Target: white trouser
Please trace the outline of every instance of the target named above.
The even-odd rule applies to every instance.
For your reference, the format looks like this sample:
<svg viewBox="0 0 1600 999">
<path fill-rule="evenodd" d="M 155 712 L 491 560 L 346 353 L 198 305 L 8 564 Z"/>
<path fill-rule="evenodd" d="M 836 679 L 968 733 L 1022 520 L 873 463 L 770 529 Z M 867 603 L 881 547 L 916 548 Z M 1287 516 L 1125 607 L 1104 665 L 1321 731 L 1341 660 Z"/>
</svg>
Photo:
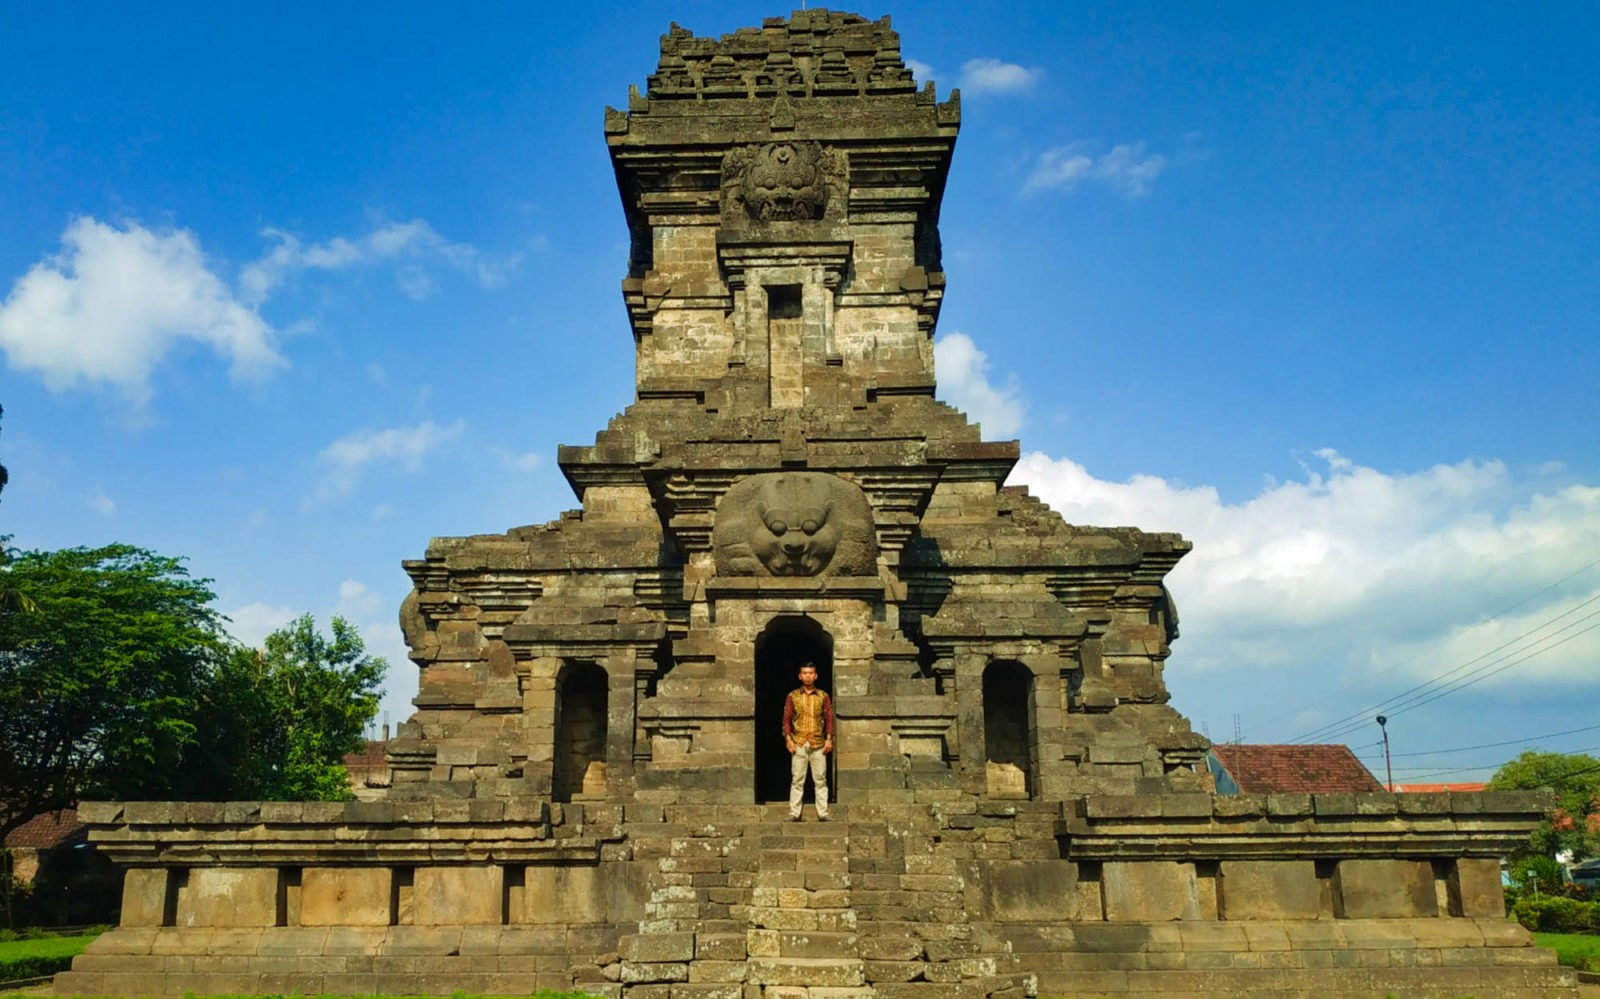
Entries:
<svg viewBox="0 0 1600 999">
<path fill-rule="evenodd" d="M 828 817 L 828 791 L 826 773 L 827 757 L 820 746 L 816 747 L 798 746 L 792 755 L 790 801 L 790 816 L 797 818 L 801 815 L 801 806 L 808 766 L 815 788 L 815 801 L 818 818 Z"/>
</svg>

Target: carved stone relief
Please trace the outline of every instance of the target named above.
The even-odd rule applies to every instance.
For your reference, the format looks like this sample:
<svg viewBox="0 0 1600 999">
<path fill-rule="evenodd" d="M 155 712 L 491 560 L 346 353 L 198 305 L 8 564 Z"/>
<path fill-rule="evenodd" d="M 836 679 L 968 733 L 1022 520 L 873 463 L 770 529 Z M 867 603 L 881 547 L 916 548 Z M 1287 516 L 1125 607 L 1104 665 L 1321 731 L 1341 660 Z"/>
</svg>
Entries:
<svg viewBox="0 0 1600 999">
<path fill-rule="evenodd" d="M 753 475 L 734 483 L 719 504 L 712 536 L 716 567 L 720 574 L 738 576 L 788 576 L 873 575 L 876 571 L 876 548 L 871 508 L 861 488 L 839 477 L 821 472 L 782 472 Z"/>
<path fill-rule="evenodd" d="M 751 145 L 732 149 L 725 156 L 722 170 L 725 216 L 733 220 L 741 216 L 757 222 L 821 220 L 828 209 L 831 188 L 843 182 L 844 159 L 837 151 L 825 149 L 817 141 Z"/>
</svg>

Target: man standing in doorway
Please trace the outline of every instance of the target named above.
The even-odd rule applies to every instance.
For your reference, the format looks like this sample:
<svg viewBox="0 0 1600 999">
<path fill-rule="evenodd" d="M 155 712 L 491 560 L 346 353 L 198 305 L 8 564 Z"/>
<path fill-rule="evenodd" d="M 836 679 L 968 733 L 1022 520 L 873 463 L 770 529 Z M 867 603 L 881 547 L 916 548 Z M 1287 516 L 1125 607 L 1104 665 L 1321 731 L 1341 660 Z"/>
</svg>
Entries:
<svg viewBox="0 0 1600 999">
<path fill-rule="evenodd" d="M 782 726 L 786 746 L 792 757 L 789 821 L 801 821 L 801 804 L 808 768 L 814 782 L 816 810 L 819 821 L 827 821 L 829 816 L 828 790 L 826 774 L 827 756 L 833 750 L 834 714 L 830 696 L 816 687 L 818 672 L 814 664 L 807 662 L 800 667 L 798 674 L 801 686 L 789 694 L 785 701 Z"/>
</svg>

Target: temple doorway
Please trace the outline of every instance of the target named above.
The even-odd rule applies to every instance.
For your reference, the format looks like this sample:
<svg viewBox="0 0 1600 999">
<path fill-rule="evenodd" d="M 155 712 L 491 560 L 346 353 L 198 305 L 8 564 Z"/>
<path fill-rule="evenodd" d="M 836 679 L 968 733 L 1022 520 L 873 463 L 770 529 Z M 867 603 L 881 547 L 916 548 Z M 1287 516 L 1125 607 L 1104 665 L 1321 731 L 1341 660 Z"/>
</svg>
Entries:
<svg viewBox="0 0 1600 999">
<path fill-rule="evenodd" d="M 788 801 L 792 758 L 785 747 L 781 728 L 784 698 L 799 685 L 798 672 L 801 663 L 812 662 L 818 669 L 818 687 L 832 695 L 832 637 L 813 619 L 801 615 L 774 618 L 755 640 L 755 802 Z M 830 789 L 835 786 L 833 761 L 830 756 L 828 767 Z M 808 781 L 805 801 L 812 801 L 812 792 Z"/>
<path fill-rule="evenodd" d="M 984 728 L 988 795 L 995 798 L 1027 798 L 1031 797 L 1032 758 L 1032 696 L 1033 674 L 1018 662 L 999 662 L 987 666 L 983 675 Z"/>
<path fill-rule="evenodd" d="M 554 764 L 553 797 L 556 802 L 586 798 L 602 798 L 606 791 L 606 748 L 608 721 L 608 679 L 604 670 L 595 664 L 579 664 L 565 668 L 557 682 L 557 713 Z"/>
</svg>

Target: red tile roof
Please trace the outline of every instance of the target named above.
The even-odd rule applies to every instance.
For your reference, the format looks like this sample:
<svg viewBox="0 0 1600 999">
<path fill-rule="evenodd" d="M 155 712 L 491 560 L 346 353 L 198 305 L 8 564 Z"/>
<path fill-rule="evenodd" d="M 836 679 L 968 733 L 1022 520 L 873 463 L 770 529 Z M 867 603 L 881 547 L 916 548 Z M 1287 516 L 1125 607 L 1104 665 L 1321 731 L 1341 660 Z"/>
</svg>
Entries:
<svg viewBox="0 0 1600 999">
<path fill-rule="evenodd" d="M 346 754 L 343 759 L 345 766 L 353 772 L 359 770 L 365 771 L 386 768 L 386 742 L 379 740 L 368 740 L 363 749 Z"/>
<path fill-rule="evenodd" d="M 37 815 L 6 835 L 4 846 L 8 848 L 48 849 L 61 844 L 87 827 L 78 821 L 76 810 L 69 808 Z"/>
<path fill-rule="evenodd" d="M 1485 790 L 1487 785 L 1483 782 L 1459 782 L 1457 783 L 1396 783 L 1395 790 L 1402 793 L 1433 793 L 1450 791 L 1469 792 L 1477 792 Z"/>
<path fill-rule="evenodd" d="M 352 788 L 359 792 L 362 788 L 388 787 L 389 772 L 386 755 L 386 740 L 369 740 L 362 750 L 346 754 L 343 760 L 349 775 Z"/>
<path fill-rule="evenodd" d="M 1365 792 L 1382 791 L 1383 787 L 1362 764 L 1347 746 L 1338 744 L 1277 745 L 1218 744 L 1213 746 L 1212 752 L 1244 793 L 1301 792 Z"/>
</svg>

